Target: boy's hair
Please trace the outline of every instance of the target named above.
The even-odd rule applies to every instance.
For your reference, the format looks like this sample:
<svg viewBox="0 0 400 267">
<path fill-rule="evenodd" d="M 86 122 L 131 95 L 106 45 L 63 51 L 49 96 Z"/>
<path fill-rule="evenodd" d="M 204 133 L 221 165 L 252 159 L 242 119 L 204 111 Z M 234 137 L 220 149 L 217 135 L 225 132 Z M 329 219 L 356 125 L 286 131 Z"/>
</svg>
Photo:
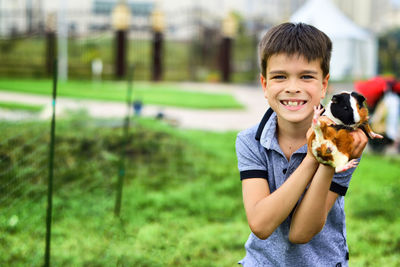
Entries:
<svg viewBox="0 0 400 267">
<path fill-rule="evenodd" d="M 321 67 L 324 77 L 328 74 L 332 48 L 332 43 L 329 37 L 324 33 L 313 26 L 303 23 L 284 23 L 273 27 L 266 33 L 260 42 L 258 47 L 260 62 L 261 74 L 266 77 L 267 62 L 272 55 L 283 53 L 289 55 L 289 56 L 298 55 L 304 56 L 309 62 L 317 59 L 321 59 Z"/>
</svg>

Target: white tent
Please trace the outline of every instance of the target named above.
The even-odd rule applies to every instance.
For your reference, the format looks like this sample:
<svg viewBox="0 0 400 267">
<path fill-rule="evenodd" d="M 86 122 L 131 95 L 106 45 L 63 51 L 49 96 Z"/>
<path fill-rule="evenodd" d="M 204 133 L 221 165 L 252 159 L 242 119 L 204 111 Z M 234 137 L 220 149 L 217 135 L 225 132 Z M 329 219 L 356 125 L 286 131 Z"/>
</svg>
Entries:
<svg viewBox="0 0 400 267">
<path fill-rule="evenodd" d="M 330 68 L 331 80 L 353 79 L 366 78 L 376 75 L 377 63 L 377 42 L 375 36 L 361 28 L 344 15 L 330 0 L 308 0 L 302 7 L 291 16 L 290 22 L 303 22 L 315 26 L 329 36 L 333 44 L 333 48 Z"/>
</svg>

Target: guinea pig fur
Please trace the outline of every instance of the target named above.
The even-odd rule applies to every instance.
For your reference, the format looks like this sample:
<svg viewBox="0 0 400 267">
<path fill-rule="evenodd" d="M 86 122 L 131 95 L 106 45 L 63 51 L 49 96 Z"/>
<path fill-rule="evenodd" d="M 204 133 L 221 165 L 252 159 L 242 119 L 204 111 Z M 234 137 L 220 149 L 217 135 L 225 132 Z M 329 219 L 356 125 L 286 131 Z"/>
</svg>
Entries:
<svg viewBox="0 0 400 267">
<path fill-rule="evenodd" d="M 313 120 L 312 124 L 313 132 L 309 138 L 308 143 L 308 147 L 319 163 L 334 167 L 336 172 L 342 172 L 356 166 L 358 162 L 356 159 L 349 159 L 354 147 L 354 139 L 350 133 L 358 128 L 362 129 L 370 138 L 382 138 L 382 136 L 373 132 L 368 122 L 368 111 L 365 105 L 365 97 L 356 92 L 343 92 L 333 96 L 331 100 L 326 107 L 325 112 L 321 117 L 323 110 L 321 107 L 315 107 Z"/>
</svg>

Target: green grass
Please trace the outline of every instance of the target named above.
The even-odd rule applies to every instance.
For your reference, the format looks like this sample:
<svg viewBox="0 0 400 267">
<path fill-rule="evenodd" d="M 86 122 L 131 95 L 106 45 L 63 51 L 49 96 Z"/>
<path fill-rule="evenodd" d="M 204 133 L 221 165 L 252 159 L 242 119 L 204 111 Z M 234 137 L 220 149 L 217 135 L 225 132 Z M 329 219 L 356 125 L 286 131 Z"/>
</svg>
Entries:
<svg viewBox="0 0 400 267">
<path fill-rule="evenodd" d="M 34 113 L 39 112 L 43 110 L 43 106 L 27 104 L 24 104 L 12 102 L 0 102 L 0 109 L 15 110 L 19 110 L 23 111 L 34 112 Z"/>
<path fill-rule="evenodd" d="M 179 130 L 162 123 L 146 119 L 134 122 L 127 148 L 127 165 L 121 219 L 113 217 L 116 181 L 122 141 L 122 130 L 115 121 L 92 121 L 80 115 L 71 120 L 59 122 L 57 129 L 57 137 L 52 248 L 52 265 L 60 266 L 235 266 L 237 261 L 245 256 L 244 245 L 249 233 L 241 197 L 241 186 L 237 170 L 234 146 L 236 132 L 221 133 Z M 350 253 L 350 265 L 355 266 L 399 266 L 400 216 L 399 202 L 400 198 L 400 165 L 398 160 L 375 156 L 365 155 L 352 180 L 346 199 L 347 224 Z M 7 209 L 0 195 L 0 266 L 38 266 L 43 263 L 45 196 L 39 197 L 46 189 L 45 177 L 32 180 L 25 189 L 21 189 L 11 209 Z M 3 139 L 9 142 L 0 141 L 0 158 L 5 159 L 8 154 L 14 164 L 24 164 L 11 152 L 42 132 L 47 133 L 20 152 L 47 155 L 47 150 L 35 150 L 46 146 L 48 124 L 0 124 Z M 12 215 L 20 216 L 17 224 L 13 223 Z M 30 178 L 33 173 L 27 172 Z"/>
<path fill-rule="evenodd" d="M 350 253 L 350 264 L 353 266 L 399 266 L 400 262 L 400 207 L 399 203 L 400 199 L 400 157 L 394 158 L 368 155 L 363 157 L 359 167 L 356 171 L 349 188 L 349 191 L 346 197 L 347 228 Z"/>
<path fill-rule="evenodd" d="M 224 266 L 231 266 L 244 255 L 243 244 L 248 234 L 248 228 L 244 222 L 240 197 L 240 182 L 237 175 L 233 145 L 236 133 L 217 134 L 194 131 L 184 132 L 147 120 L 135 125 L 128 147 L 128 166 L 123 198 L 121 219 L 114 218 L 113 213 L 115 194 L 115 183 L 117 178 L 122 129 L 116 126 L 114 122 L 90 122 L 78 120 L 58 124 L 57 136 L 52 255 L 52 263 L 56 266 L 114 266 L 118 264 L 126 266 Z M 0 228 L 3 234 L 0 244 L 0 265 L 22 266 L 26 264 L 40 266 L 43 257 L 45 197 L 34 201 L 22 189 L 15 194 L 18 198 L 11 209 L 4 209 L 8 203 L 0 202 Z M 0 148 L 0 156 L 10 155 L 9 151 L 32 139 L 30 129 L 25 134 L 21 125 L 2 125 L 2 140 L 10 140 Z M 45 190 L 45 176 L 31 184 L 38 191 Z M 37 149 L 46 145 L 46 136 L 37 141 Z M 11 223 L 14 215 L 18 215 L 19 221 L 16 225 Z M 40 158 L 39 153 L 48 154 L 46 149 L 42 152 L 34 152 L 35 158 Z M 11 154 L 11 160 L 19 164 L 18 157 Z M 220 151 L 213 148 L 214 144 L 219 144 Z M 16 169 L 21 171 L 25 167 L 21 166 Z M 33 135 L 44 131 L 39 129 Z"/>
<path fill-rule="evenodd" d="M 135 82 L 133 85 L 133 98 L 140 99 L 146 104 L 166 106 L 172 106 L 188 108 L 207 109 L 234 109 L 243 107 L 236 101 L 232 95 L 223 93 L 207 93 L 199 91 L 192 91 L 184 90 L 178 85 L 158 83 L 151 83 Z M 90 99 L 122 102 L 126 101 L 127 82 L 120 82 L 110 81 L 98 82 L 74 80 L 66 82 L 59 82 L 58 87 L 58 96 L 82 99 Z M 47 95 L 51 95 L 52 85 L 52 80 L 42 80 L 22 79 L 18 80 L 0 79 L 0 90 Z"/>
</svg>

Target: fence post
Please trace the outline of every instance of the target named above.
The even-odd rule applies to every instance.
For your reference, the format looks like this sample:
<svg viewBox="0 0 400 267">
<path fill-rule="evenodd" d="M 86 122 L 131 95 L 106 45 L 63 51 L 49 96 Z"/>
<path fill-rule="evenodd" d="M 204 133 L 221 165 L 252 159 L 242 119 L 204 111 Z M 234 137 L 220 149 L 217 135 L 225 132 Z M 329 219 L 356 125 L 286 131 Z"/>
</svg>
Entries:
<svg viewBox="0 0 400 267">
<path fill-rule="evenodd" d="M 163 49 L 164 37 L 163 32 L 165 27 L 164 14 L 160 10 L 156 9 L 151 14 L 153 36 L 152 47 L 152 81 L 158 81 L 162 80 L 163 72 Z"/>
<path fill-rule="evenodd" d="M 134 66 L 133 66 L 129 73 L 128 78 L 128 86 L 126 98 L 127 104 L 127 113 L 124 121 L 123 136 L 123 147 L 119 165 L 117 189 L 116 199 L 114 211 L 114 216 L 119 217 L 120 215 L 122 198 L 122 194 L 125 174 L 125 165 L 127 151 L 127 147 L 129 140 L 130 117 L 132 109 L 132 102 L 131 98 L 132 94 L 132 88 L 133 78 Z"/>
<path fill-rule="evenodd" d="M 49 163 L 48 186 L 47 203 L 46 226 L 46 237 L 44 266 L 46 267 L 50 266 L 51 229 L 52 217 L 52 204 L 53 188 L 54 154 L 55 129 L 56 119 L 55 112 L 56 106 L 57 84 L 58 61 L 55 58 L 53 68 L 54 72 L 53 73 L 53 81 L 52 104 L 52 112 L 51 129 L 50 136 L 49 159 Z"/>
<path fill-rule="evenodd" d="M 232 52 L 231 54 L 232 43 L 232 39 L 228 37 L 223 37 L 221 44 L 220 53 L 220 64 L 222 80 L 224 82 L 230 82 L 231 78 L 231 64 L 232 58 L 231 60 Z"/>
<path fill-rule="evenodd" d="M 125 70 L 127 57 L 127 42 L 130 23 L 131 12 L 127 4 L 123 1 L 119 1 L 119 2 L 114 8 L 112 12 L 112 26 L 115 31 L 115 76 L 119 79 L 124 77 L 126 72 Z"/>
<path fill-rule="evenodd" d="M 122 78 L 125 76 L 125 72 L 127 53 L 126 55 L 127 49 L 127 32 L 124 30 L 120 30 L 116 31 L 116 36 L 115 40 L 116 44 L 115 59 L 115 74 L 116 78 Z"/>
<path fill-rule="evenodd" d="M 220 50 L 220 65 L 222 80 L 224 82 L 230 82 L 231 78 L 232 66 L 231 68 L 232 63 L 233 49 L 233 43 L 235 36 L 237 33 L 238 27 L 236 19 L 233 13 L 229 13 L 227 17 L 223 19 L 222 26 L 222 38 Z"/>
</svg>

